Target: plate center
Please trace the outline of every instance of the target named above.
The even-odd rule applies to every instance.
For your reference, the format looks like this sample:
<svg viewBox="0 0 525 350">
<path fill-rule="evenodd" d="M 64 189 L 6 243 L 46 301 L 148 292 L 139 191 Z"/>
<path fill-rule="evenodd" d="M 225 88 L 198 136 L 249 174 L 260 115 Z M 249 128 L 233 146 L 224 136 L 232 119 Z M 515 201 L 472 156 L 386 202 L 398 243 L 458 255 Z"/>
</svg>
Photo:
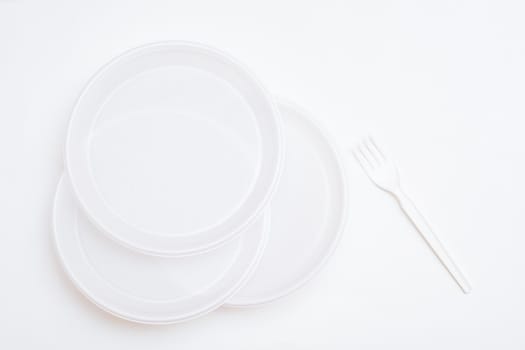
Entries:
<svg viewBox="0 0 525 350">
<path fill-rule="evenodd" d="M 252 156 L 258 154 L 258 138 L 251 110 L 233 88 L 224 81 L 206 72 L 186 67 L 165 67 L 145 72 L 128 81 L 117 89 L 108 99 L 101 110 L 90 141 L 90 158 L 92 174 L 100 194 L 109 208 L 128 224 L 144 231 L 159 234 L 181 235 L 206 229 L 215 225 L 227 218 L 242 204 L 254 183 L 257 173 L 257 160 Z M 203 94 L 213 98 L 202 98 Z"/>
</svg>

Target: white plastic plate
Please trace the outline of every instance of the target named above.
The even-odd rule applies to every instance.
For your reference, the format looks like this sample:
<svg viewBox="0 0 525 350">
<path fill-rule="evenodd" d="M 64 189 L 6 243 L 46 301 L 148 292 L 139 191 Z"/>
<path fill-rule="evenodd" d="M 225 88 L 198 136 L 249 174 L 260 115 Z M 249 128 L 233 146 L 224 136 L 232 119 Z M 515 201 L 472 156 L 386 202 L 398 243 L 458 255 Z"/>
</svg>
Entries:
<svg viewBox="0 0 525 350">
<path fill-rule="evenodd" d="M 54 214 L 54 233 L 58 255 L 66 273 L 80 291 L 90 300 L 104 310 L 117 316 L 132 321 L 141 323 L 162 324 L 179 322 L 200 316 L 222 305 L 247 279 L 259 260 L 263 250 L 267 234 L 268 218 L 258 219 L 241 237 L 234 239 L 215 249 L 202 254 L 178 258 L 159 257 L 142 254 L 126 248 L 110 239 L 93 226 L 78 206 L 68 179 L 65 175 L 59 183 L 55 199 Z"/>
<path fill-rule="evenodd" d="M 277 182 L 282 151 L 279 113 L 272 100 L 255 77 L 232 58 L 214 49 L 188 42 L 164 42 L 141 47 L 130 51 L 116 58 L 95 74 L 82 93 L 73 111 L 69 126 L 66 145 L 66 167 L 75 193 L 88 216 L 99 228 L 123 245 L 151 255 L 164 256 L 185 256 L 212 249 L 239 234 L 262 212 Z"/>
<path fill-rule="evenodd" d="M 346 182 L 342 164 L 335 149 L 328 138 L 306 113 L 297 107 L 282 101 L 279 106 L 283 120 L 283 131 L 286 141 L 286 154 L 279 186 L 270 204 L 271 221 L 269 237 L 262 259 L 253 276 L 242 289 L 227 302 L 228 306 L 251 306 L 266 303 L 286 295 L 300 287 L 317 272 L 333 251 L 344 228 L 347 214 L 346 201 Z"/>
</svg>

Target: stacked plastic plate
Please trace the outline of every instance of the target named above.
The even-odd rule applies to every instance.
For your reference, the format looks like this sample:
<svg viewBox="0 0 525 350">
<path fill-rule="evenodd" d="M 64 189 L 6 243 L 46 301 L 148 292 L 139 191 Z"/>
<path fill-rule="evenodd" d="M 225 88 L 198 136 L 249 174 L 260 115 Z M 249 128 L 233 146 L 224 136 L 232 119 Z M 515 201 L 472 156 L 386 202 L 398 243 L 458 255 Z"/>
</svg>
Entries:
<svg viewBox="0 0 525 350">
<path fill-rule="evenodd" d="M 54 235 L 59 257 L 68 276 L 82 293 L 103 310 L 130 321 L 157 324 L 175 323 L 201 316 L 221 306 L 251 306 L 263 304 L 288 294 L 302 285 L 319 269 L 335 247 L 344 225 L 346 198 L 345 180 L 337 154 L 324 134 L 301 109 L 270 95 L 256 78 L 236 60 L 215 49 L 188 42 L 162 42 L 134 49 L 114 59 L 95 74 L 83 91 L 72 113 L 67 134 L 64 173 L 57 189 L 54 210 Z"/>
</svg>

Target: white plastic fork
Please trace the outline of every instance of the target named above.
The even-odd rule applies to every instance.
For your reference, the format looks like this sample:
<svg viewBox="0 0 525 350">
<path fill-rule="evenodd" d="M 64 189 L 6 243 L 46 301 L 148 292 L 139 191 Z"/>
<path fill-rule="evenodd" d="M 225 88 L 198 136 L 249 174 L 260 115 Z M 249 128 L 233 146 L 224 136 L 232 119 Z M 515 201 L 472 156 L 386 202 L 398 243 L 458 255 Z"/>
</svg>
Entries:
<svg viewBox="0 0 525 350">
<path fill-rule="evenodd" d="M 402 190 L 399 175 L 395 164 L 390 160 L 386 156 L 380 149 L 372 138 L 369 137 L 364 140 L 353 151 L 354 156 L 365 172 L 376 186 L 394 196 L 398 201 L 401 208 L 438 258 L 463 291 L 465 293 L 469 293 L 471 289 L 470 285 L 464 275 L 453 261 L 425 219 L 413 203 Z"/>
</svg>

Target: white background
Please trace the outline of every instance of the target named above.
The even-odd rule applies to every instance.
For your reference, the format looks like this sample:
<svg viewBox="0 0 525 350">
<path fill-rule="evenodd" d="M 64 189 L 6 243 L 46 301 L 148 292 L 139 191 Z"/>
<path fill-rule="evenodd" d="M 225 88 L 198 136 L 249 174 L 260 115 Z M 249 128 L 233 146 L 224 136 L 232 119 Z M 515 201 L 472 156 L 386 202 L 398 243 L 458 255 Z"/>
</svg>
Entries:
<svg viewBox="0 0 525 350">
<path fill-rule="evenodd" d="M 525 102 L 525 7 L 523 1 L 258 1 L 58 1 L 0 0 L 0 348 L 109 349 L 249 349 L 317 349 L 321 347 L 334 349 L 525 349 L 525 225 L 523 219 L 525 195 Z M 260 309 L 222 310 L 186 324 L 159 327 L 132 324 L 103 313 L 81 296 L 64 275 L 53 252 L 50 227 L 52 199 L 62 168 L 61 152 L 69 113 L 85 81 L 105 62 L 127 49 L 144 43 L 169 39 L 200 41 L 227 51 L 248 65 L 273 92 L 293 100 L 317 116 L 345 150 L 369 132 L 380 138 L 397 158 L 406 187 L 473 284 L 473 294 L 464 296 L 401 213 L 394 200 L 374 187 L 351 158 L 347 159 L 350 194 L 349 226 L 337 251 L 321 274 L 296 294 Z"/>
</svg>

